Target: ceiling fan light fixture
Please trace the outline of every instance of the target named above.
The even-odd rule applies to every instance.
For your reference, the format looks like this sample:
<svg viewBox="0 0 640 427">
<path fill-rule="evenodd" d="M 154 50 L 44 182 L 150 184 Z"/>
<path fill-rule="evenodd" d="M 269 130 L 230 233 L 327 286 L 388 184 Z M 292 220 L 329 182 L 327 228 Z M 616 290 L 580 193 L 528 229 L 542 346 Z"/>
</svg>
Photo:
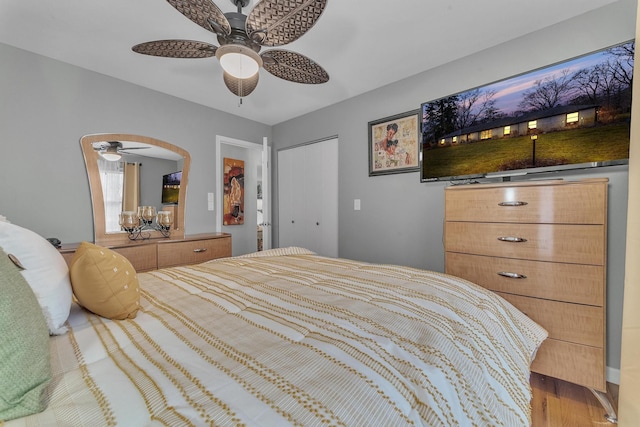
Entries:
<svg viewBox="0 0 640 427">
<path fill-rule="evenodd" d="M 109 146 L 103 151 L 100 154 L 105 160 L 110 161 L 116 161 L 120 160 L 122 156 L 118 149 L 121 144 L 120 144 L 116 142 L 108 142 Z"/>
<path fill-rule="evenodd" d="M 213 0 L 166 0 L 179 12 L 201 27 L 217 35 L 218 46 L 212 44 L 190 40 L 158 40 L 138 44 L 132 48 L 135 53 L 172 58 L 206 58 L 216 55 L 223 70 L 223 79 L 226 86 L 232 93 L 241 98 L 250 94 L 255 89 L 259 79 L 260 67 L 277 78 L 297 83 L 314 84 L 326 83 L 329 79 L 329 75 L 322 67 L 304 55 L 280 49 L 272 49 L 259 55 L 262 47 L 277 47 L 294 42 L 312 28 L 323 12 L 328 0 L 230 0 L 237 8 L 237 12 L 223 13 Z M 248 15 L 242 14 L 242 9 L 251 3 L 255 4 Z"/>
<path fill-rule="evenodd" d="M 121 156 L 122 155 L 116 152 L 105 152 L 100 154 L 102 155 L 102 156 L 105 160 L 110 161 L 116 161 L 120 160 Z"/>
<path fill-rule="evenodd" d="M 241 79 L 246 79 L 254 76 L 262 65 L 262 59 L 255 51 L 245 46 L 232 44 L 220 46 L 216 51 L 216 56 L 219 60 L 222 68 L 229 74 L 234 77 Z"/>
</svg>

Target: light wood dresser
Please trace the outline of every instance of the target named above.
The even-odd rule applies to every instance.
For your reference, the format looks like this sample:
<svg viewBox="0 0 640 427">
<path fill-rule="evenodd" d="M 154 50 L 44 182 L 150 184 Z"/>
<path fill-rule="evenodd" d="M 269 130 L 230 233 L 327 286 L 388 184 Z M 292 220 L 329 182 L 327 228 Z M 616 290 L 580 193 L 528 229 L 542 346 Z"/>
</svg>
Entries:
<svg viewBox="0 0 640 427">
<path fill-rule="evenodd" d="M 445 217 L 444 236 L 446 273 L 461 277 L 496 292 L 549 331 L 549 338 L 542 344 L 532 365 L 532 371 L 588 387 L 596 394 L 606 391 L 606 244 L 608 179 L 594 179 L 575 181 L 556 180 L 450 186 L 445 189 Z"/>
<path fill-rule="evenodd" d="M 127 243 L 111 245 L 107 244 L 102 245 L 119 253 L 126 257 L 138 272 L 148 271 L 168 267 L 198 263 L 224 257 L 230 257 L 232 253 L 231 240 L 231 235 L 227 233 L 208 233 L 188 236 L 177 239 L 153 239 L 138 241 L 131 241 Z M 63 245 L 60 250 L 68 265 L 72 259 L 78 244 Z"/>
</svg>

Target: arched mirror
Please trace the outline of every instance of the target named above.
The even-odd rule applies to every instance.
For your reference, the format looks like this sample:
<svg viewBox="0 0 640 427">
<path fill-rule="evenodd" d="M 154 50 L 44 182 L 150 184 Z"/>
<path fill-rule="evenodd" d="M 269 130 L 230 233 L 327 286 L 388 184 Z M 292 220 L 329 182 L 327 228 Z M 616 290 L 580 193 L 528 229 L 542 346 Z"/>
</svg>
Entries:
<svg viewBox="0 0 640 427">
<path fill-rule="evenodd" d="M 184 238 L 184 220 L 186 193 L 190 164 L 190 155 L 186 150 L 166 142 L 146 136 L 112 133 L 85 135 L 80 141 L 89 180 L 94 218 L 94 239 L 97 244 L 114 244 L 130 242 L 130 235 L 120 226 L 120 213 L 125 212 L 134 212 L 143 206 L 150 206 L 159 211 L 170 211 L 171 225 L 166 227 L 165 233 L 151 229 L 145 230 L 145 238 Z"/>
</svg>

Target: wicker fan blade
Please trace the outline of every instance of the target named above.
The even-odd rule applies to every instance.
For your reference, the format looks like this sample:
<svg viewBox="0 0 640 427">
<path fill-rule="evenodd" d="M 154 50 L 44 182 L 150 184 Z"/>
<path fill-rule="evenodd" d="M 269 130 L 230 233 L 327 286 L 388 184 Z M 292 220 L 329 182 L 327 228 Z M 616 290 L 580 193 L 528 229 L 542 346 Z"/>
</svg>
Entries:
<svg viewBox="0 0 640 427">
<path fill-rule="evenodd" d="M 227 35 L 231 33 L 231 27 L 227 19 L 219 8 L 210 0 L 167 0 L 172 6 L 189 19 L 207 30 L 220 35 Z"/>
<path fill-rule="evenodd" d="M 161 57 L 178 58 L 205 58 L 215 56 L 217 46 L 202 42 L 187 40 L 160 40 L 158 41 L 152 41 L 139 44 L 132 47 L 132 50 L 137 53 Z"/>
<path fill-rule="evenodd" d="M 224 82 L 228 89 L 237 96 L 244 97 L 248 95 L 253 92 L 256 87 L 258 83 L 259 77 L 259 73 L 257 73 L 253 76 L 249 78 L 245 79 L 240 79 L 232 76 L 225 71 L 223 75 Z"/>
<path fill-rule="evenodd" d="M 293 42 L 307 32 L 317 21 L 325 8 L 327 0 L 261 0 L 252 10 L 246 20 L 246 33 L 256 42 L 264 46 L 279 46 Z"/>
<path fill-rule="evenodd" d="M 274 49 L 265 52 L 261 55 L 264 69 L 273 75 L 288 81 L 307 84 L 320 84 L 329 81 L 329 74 L 319 65 L 307 57 L 301 54 L 285 50 Z"/>
</svg>

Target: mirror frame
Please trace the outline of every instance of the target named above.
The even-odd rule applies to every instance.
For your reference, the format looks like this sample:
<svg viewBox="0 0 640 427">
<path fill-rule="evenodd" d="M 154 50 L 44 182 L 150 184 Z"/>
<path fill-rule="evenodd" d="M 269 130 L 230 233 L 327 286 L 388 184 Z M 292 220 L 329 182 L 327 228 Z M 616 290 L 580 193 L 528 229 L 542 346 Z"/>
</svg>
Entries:
<svg viewBox="0 0 640 427">
<path fill-rule="evenodd" d="M 131 243 L 127 233 L 106 233 L 104 199 L 97 160 L 100 154 L 93 147 L 93 143 L 107 141 L 127 141 L 144 143 L 163 148 L 181 155 L 184 159 L 182 171 L 182 178 L 179 192 L 178 209 L 173 227 L 169 239 L 184 238 L 185 203 L 190 165 L 190 156 L 188 151 L 167 142 L 146 136 L 120 133 L 87 134 L 80 139 L 80 143 L 88 176 L 92 203 L 94 230 L 94 240 L 96 244 L 114 244 Z M 152 231 L 150 239 L 162 238 L 167 239 L 158 232 Z"/>
</svg>

